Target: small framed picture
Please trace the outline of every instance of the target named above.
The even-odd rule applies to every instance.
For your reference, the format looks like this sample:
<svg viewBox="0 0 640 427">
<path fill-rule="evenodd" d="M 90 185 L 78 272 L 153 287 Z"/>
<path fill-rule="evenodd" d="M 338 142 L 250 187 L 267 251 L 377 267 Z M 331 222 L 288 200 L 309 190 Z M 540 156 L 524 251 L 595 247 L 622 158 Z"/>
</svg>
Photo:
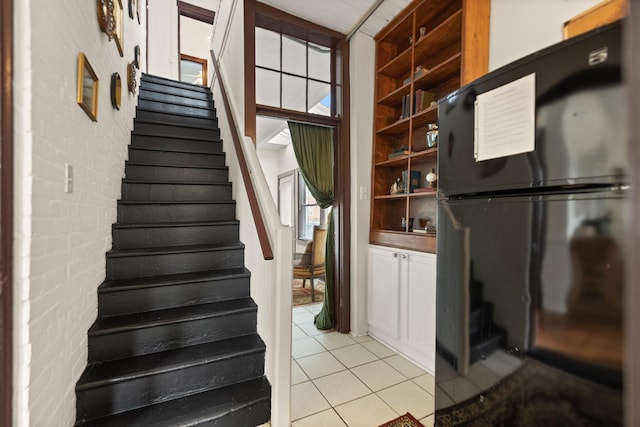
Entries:
<svg viewBox="0 0 640 427">
<path fill-rule="evenodd" d="M 77 102 L 93 121 L 97 121 L 98 113 L 99 80 L 97 76 L 86 57 L 84 53 L 80 53 L 78 57 L 77 76 Z"/>
<path fill-rule="evenodd" d="M 137 0 L 136 5 L 136 12 L 138 23 L 139 25 L 141 22 L 141 3 L 145 0 Z"/>
<path fill-rule="evenodd" d="M 122 82 L 119 73 L 116 72 L 111 75 L 111 99 L 112 107 L 116 110 L 120 109 L 121 102 Z"/>
<path fill-rule="evenodd" d="M 124 49 L 123 51 L 124 43 L 124 18 L 123 11 L 122 0 L 114 0 L 114 10 L 115 24 L 114 39 L 121 57 L 125 56 L 124 55 Z"/>
</svg>

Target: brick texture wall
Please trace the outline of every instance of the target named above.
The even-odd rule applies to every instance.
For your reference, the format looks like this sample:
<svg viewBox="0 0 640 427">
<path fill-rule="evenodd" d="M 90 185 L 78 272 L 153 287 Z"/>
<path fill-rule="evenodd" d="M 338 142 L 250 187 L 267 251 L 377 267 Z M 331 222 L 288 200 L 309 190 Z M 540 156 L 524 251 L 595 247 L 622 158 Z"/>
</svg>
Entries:
<svg viewBox="0 0 640 427">
<path fill-rule="evenodd" d="M 124 57 L 120 56 L 114 41 L 110 41 L 98 26 L 95 0 L 22 0 L 14 2 L 16 10 L 15 65 L 16 83 L 16 242 L 15 361 L 14 426 L 72 426 L 75 418 L 75 384 L 87 363 L 87 332 L 97 315 L 97 287 L 105 278 L 105 252 L 111 248 L 111 224 L 116 220 L 116 201 L 119 197 L 137 98 L 126 91 L 126 64 L 133 60 L 135 44 L 145 53 L 145 11 L 142 7 L 141 23 L 128 17 L 128 0 L 122 0 L 124 9 Z M 84 51 L 99 79 L 98 121 L 94 123 L 76 103 L 77 57 Z M 118 71 L 123 81 L 122 105 L 120 111 L 113 110 L 110 101 L 110 75 Z M 74 169 L 73 193 L 65 193 L 65 166 L 68 162 Z"/>
</svg>

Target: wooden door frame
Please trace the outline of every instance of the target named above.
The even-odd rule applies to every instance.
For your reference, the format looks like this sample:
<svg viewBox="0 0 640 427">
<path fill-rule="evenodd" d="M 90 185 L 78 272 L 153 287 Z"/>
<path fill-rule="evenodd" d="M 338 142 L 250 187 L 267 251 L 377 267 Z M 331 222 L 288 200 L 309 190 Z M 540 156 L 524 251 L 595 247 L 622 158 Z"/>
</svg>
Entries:
<svg viewBox="0 0 640 427">
<path fill-rule="evenodd" d="M 0 4 L 0 18 L 2 31 L 1 38 L 1 51 L 2 85 L 0 92 L 1 147 L 0 156 L 0 224 L 0 316 L 0 364 L 2 371 L 0 385 L 0 394 L 2 399 L 0 421 L 1 425 L 8 426 L 12 425 L 12 396 L 13 382 L 12 378 L 13 364 L 13 352 L 12 331 L 13 325 L 12 282 L 13 206 L 13 0 L 2 0 Z"/>
<path fill-rule="evenodd" d="M 244 39 L 245 135 L 251 137 L 256 143 L 256 115 L 263 115 L 320 125 L 334 127 L 334 183 L 341 183 L 334 186 L 334 213 L 336 243 L 334 303 L 334 328 L 340 333 L 350 333 L 351 253 L 350 200 L 351 196 L 350 151 L 350 96 L 349 73 L 349 44 L 344 35 L 290 14 L 255 0 L 244 0 Z M 335 52 L 331 59 L 337 64 L 333 77 L 332 96 L 343 101 L 336 107 L 335 116 L 320 116 L 272 107 L 256 106 L 255 91 L 255 29 L 258 22 L 261 27 L 326 46 L 331 46 Z M 341 86 L 341 96 L 335 96 L 336 86 Z"/>
<path fill-rule="evenodd" d="M 182 16 L 193 19 L 208 24 L 213 25 L 215 17 L 215 12 L 211 10 L 197 6 L 181 0 L 177 0 L 176 2 L 178 13 L 177 31 L 178 43 L 178 80 L 181 81 L 181 71 L 180 62 L 182 53 L 181 52 L 181 18 Z M 203 86 L 208 86 L 208 82 L 203 82 Z"/>
</svg>

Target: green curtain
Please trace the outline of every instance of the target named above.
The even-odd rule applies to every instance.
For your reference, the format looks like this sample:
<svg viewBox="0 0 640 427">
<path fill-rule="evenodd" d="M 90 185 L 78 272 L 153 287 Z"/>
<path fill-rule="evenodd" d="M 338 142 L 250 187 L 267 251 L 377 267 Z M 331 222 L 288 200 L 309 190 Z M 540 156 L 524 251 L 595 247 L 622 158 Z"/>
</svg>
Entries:
<svg viewBox="0 0 640 427">
<path fill-rule="evenodd" d="M 333 128 L 324 127 L 295 122 L 288 122 L 291 135 L 293 149 L 303 178 L 309 190 L 322 209 L 333 207 L 334 197 L 334 145 Z M 325 295 L 322 309 L 315 317 L 314 322 L 317 328 L 322 330 L 331 329 L 333 325 L 335 303 L 334 298 L 334 264 L 335 252 L 333 212 L 332 208 L 329 214 L 325 259 Z"/>
</svg>

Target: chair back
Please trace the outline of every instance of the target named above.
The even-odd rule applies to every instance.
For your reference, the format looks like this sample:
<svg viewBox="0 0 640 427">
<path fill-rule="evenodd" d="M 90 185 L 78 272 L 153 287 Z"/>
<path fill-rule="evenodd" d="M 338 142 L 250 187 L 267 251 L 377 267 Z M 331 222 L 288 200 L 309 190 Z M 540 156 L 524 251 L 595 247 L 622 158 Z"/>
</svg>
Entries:
<svg viewBox="0 0 640 427">
<path fill-rule="evenodd" d="M 322 226 L 314 226 L 313 237 L 312 262 L 312 266 L 317 267 L 324 266 L 325 260 L 326 243 L 327 235 L 327 229 L 326 224 Z"/>
</svg>

